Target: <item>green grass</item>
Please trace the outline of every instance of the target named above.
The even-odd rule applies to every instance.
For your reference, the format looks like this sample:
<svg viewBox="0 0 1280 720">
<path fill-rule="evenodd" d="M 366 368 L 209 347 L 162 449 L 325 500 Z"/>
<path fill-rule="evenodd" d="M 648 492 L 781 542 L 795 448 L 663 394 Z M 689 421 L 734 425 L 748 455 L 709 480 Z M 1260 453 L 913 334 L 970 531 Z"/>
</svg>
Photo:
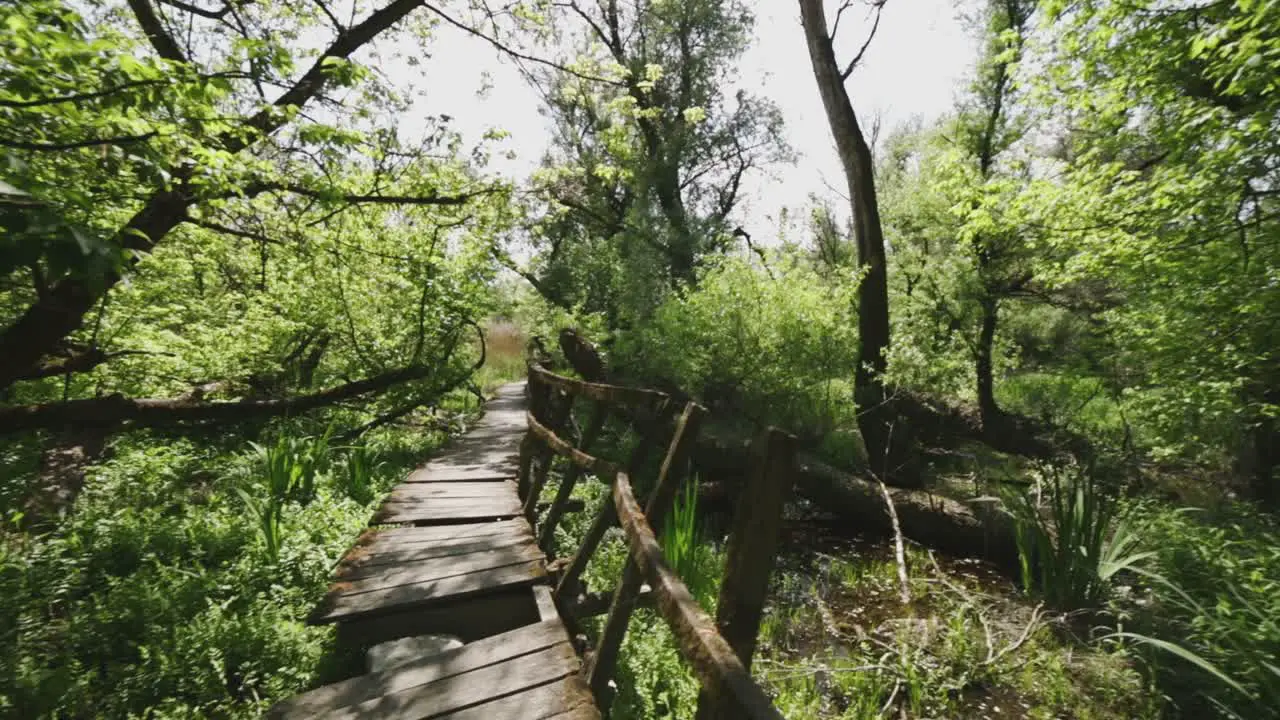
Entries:
<svg viewBox="0 0 1280 720">
<path fill-rule="evenodd" d="M 1109 606 L 1127 629 L 1178 646 L 1173 649 L 1139 641 L 1134 648 L 1143 652 L 1179 717 L 1216 717 L 1255 720 L 1280 718 L 1280 603 L 1280 529 L 1274 519 L 1245 504 L 1225 504 L 1212 510 L 1194 510 L 1145 501 L 1132 504 L 1127 510 L 1143 547 L 1154 553 L 1149 575 L 1133 577 Z"/>
</svg>

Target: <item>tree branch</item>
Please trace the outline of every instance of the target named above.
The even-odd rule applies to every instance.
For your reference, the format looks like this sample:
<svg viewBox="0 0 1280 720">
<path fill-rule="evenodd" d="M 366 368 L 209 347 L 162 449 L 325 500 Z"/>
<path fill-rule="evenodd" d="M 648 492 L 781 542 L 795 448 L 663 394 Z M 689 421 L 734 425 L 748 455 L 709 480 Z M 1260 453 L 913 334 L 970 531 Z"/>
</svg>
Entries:
<svg viewBox="0 0 1280 720">
<path fill-rule="evenodd" d="M 845 0 L 840 7 L 839 7 L 830 32 L 827 39 L 831 42 L 835 40 L 842 17 L 845 12 L 853 6 L 853 0 Z"/>
<path fill-rule="evenodd" d="M 204 18 L 215 20 L 219 20 L 226 16 L 233 9 L 229 2 L 218 10 L 208 10 L 180 0 L 156 0 L 161 4 L 167 5 Z"/>
<path fill-rule="evenodd" d="M 160 18 L 147 0 L 127 0 L 130 7 L 149 41 L 160 57 L 170 61 L 183 63 L 187 62 L 186 56 L 173 38 L 165 28 Z"/>
<path fill-rule="evenodd" d="M 338 31 L 339 35 L 343 33 L 347 30 L 332 12 L 323 0 L 311 0 L 317 6 L 329 20 L 333 26 Z"/>
<path fill-rule="evenodd" d="M 866 39 L 856 55 L 848 64 L 845 69 L 841 72 L 840 77 L 842 81 L 847 80 L 855 68 L 861 61 L 870 44 L 874 38 L 877 31 L 881 19 L 883 7 L 886 0 L 877 0 L 875 4 L 875 18 L 871 29 Z M 831 37 L 834 39 L 834 30 Z"/>
<path fill-rule="evenodd" d="M 31 100 L 0 100 L 0 107 L 15 109 L 22 109 L 69 102 L 74 103 L 96 99 L 132 89 L 167 83 L 168 79 L 151 79 L 125 83 L 97 91 L 50 97 L 39 98 Z"/>
<path fill-rule="evenodd" d="M 514 58 L 546 66 L 582 79 L 622 87 L 623 83 L 618 81 L 579 72 L 561 64 L 550 60 L 522 53 L 494 38 L 454 18 L 435 6 L 424 2 L 423 5 L 450 25 L 487 42 L 496 49 Z"/>
<path fill-rule="evenodd" d="M 287 115 L 279 111 L 283 108 L 294 107 L 300 108 L 322 90 L 328 79 L 328 62 L 330 58 L 345 59 L 368 42 L 424 4 L 421 0 L 395 0 L 336 38 L 295 83 L 269 106 L 261 109 L 246 121 L 245 128 L 264 136 L 270 134 L 286 123 Z M 233 153 L 244 149 L 256 139 L 245 135 L 235 135 L 225 138 L 227 149 Z M 130 0 L 130 2 L 145 2 L 145 0 Z"/>
<path fill-rule="evenodd" d="M 132 355 L 169 355 L 170 353 L 136 350 L 125 350 L 109 353 L 105 352 L 98 348 L 85 348 L 81 351 L 55 358 L 47 359 L 18 377 L 19 380 L 33 380 L 73 373 L 86 372 L 114 358 Z"/>
<path fill-rule="evenodd" d="M 498 187 L 489 187 L 474 191 L 452 195 L 429 194 L 425 195 L 412 195 L 350 194 L 334 193 L 293 183 L 270 183 L 265 182 L 249 185 L 243 188 L 244 197 L 250 197 L 266 192 L 285 192 L 323 200 L 338 200 L 353 204 L 441 205 L 450 206 L 462 205 L 476 197 L 497 192 Z"/>
<path fill-rule="evenodd" d="M 241 230 L 210 221 L 196 218 L 188 216 L 184 221 L 190 224 L 219 233 L 240 237 L 262 243 L 280 245 L 281 241 L 269 237 L 260 233 L 256 233 L 251 231 Z"/>
<path fill-rule="evenodd" d="M 7 147 L 15 149 L 35 151 L 61 151 L 107 145 L 125 145 L 143 142 L 158 136 L 159 132 L 153 131 L 138 135 L 131 135 L 58 143 L 30 142 L 0 138 L 0 147 Z"/>
</svg>

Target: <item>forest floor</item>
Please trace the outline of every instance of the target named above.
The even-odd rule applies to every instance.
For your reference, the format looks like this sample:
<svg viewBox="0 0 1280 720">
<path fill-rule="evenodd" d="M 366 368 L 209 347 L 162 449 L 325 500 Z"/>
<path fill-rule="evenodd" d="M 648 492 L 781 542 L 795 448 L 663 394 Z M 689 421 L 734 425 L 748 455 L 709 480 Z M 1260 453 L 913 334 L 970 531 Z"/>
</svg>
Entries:
<svg viewBox="0 0 1280 720">
<path fill-rule="evenodd" d="M 788 719 L 973 718 L 1036 718 L 1127 719 L 1160 717 L 1157 697 L 1129 654 L 1094 643 L 1082 619 L 1047 611 L 991 566 L 979 561 L 943 557 L 910 543 L 905 546 L 910 600 L 904 603 L 891 541 L 861 539 L 816 517 L 789 518 L 752 671 L 774 695 L 777 707 Z M 613 717 L 625 719 L 693 717 L 698 685 L 680 659 L 672 636 L 655 612 L 639 611 L 624 643 Z M 714 614 L 722 555 L 719 546 L 704 540 L 693 563 L 684 563 L 684 577 L 707 612 Z M 625 557 L 620 538 L 607 541 L 587 577 L 592 590 L 608 590 Z M 571 542 L 576 531 L 571 523 L 561 546 Z"/>
</svg>

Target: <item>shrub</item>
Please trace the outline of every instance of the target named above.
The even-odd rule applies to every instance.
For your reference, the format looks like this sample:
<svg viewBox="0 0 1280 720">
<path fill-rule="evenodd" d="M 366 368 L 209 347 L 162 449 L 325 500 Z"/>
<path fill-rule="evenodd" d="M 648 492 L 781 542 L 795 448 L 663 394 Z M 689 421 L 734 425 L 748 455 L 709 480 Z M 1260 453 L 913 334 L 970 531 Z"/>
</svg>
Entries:
<svg viewBox="0 0 1280 720">
<path fill-rule="evenodd" d="M 787 428 L 799 434 L 820 437 L 835 427 L 853 424 L 853 405 L 847 382 L 854 374 L 857 353 L 856 326 L 853 317 L 853 283 L 829 284 L 798 258 L 783 254 L 772 259 L 772 277 L 746 260 L 727 257 L 707 269 L 695 290 L 666 300 L 645 325 L 620 336 L 616 348 L 619 363 L 641 378 L 672 381 L 712 405 Z"/>
</svg>

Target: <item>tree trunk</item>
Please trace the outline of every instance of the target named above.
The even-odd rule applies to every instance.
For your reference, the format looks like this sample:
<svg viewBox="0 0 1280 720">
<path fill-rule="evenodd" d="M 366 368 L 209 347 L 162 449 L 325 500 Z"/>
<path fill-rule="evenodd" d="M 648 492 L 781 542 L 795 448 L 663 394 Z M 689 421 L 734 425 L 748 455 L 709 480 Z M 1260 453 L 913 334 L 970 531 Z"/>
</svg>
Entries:
<svg viewBox="0 0 1280 720">
<path fill-rule="evenodd" d="M 981 329 L 976 354 L 976 382 L 977 398 L 984 434 L 998 432 L 1002 415 L 994 397 L 993 370 L 993 346 L 998 323 L 999 299 L 989 293 L 981 299 Z"/>
<path fill-rule="evenodd" d="M 1252 458 L 1250 475 L 1251 493 L 1258 502 L 1272 510 L 1280 510 L 1280 423 L 1274 417 L 1261 413 L 1251 429 Z M 1270 389 L 1262 393 L 1263 402 L 1269 405 L 1280 406 L 1280 389 Z"/>
<path fill-rule="evenodd" d="M 122 278 L 121 273 L 112 270 L 97 278 L 74 275 L 59 280 L 48 292 L 29 307 L 24 314 L 0 334 L 0 390 L 7 388 L 19 379 L 30 375 L 44 357 L 56 351 L 63 339 L 81 327 L 84 318 L 102 296 Z M 154 195 L 133 217 L 118 235 L 116 241 L 123 249 L 147 253 L 171 230 L 183 220 L 191 199 L 175 191 L 161 191 Z M 137 255 L 127 263 L 130 267 L 137 262 Z"/>
<path fill-rule="evenodd" d="M 859 361 L 855 377 L 856 397 L 859 407 L 859 427 L 873 470 L 888 482 L 915 484 L 919 479 L 903 463 L 910 440 L 909 429 L 899 422 L 884 383 L 884 374 L 887 364 L 886 353 L 890 340 L 886 252 L 874 182 L 874 171 L 871 151 L 862 133 L 838 66 L 828 32 L 822 0 L 800 0 L 801 14 L 812 66 L 846 177 L 851 204 L 859 266 L 863 275 L 858 291 L 859 307 Z"/>
</svg>

